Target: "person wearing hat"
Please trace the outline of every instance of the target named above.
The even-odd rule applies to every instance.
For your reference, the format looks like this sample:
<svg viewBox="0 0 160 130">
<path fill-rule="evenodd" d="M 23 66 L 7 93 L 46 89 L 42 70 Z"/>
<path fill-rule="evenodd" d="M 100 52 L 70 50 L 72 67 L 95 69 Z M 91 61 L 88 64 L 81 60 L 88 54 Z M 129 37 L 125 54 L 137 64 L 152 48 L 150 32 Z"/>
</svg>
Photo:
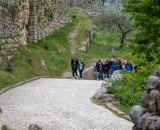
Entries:
<svg viewBox="0 0 160 130">
<path fill-rule="evenodd" d="M 84 69 L 85 66 L 82 58 L 81 57 L 79 64 L 79 70 L 80 78 L 82 78 L 82 73 Z"/>
</svg>

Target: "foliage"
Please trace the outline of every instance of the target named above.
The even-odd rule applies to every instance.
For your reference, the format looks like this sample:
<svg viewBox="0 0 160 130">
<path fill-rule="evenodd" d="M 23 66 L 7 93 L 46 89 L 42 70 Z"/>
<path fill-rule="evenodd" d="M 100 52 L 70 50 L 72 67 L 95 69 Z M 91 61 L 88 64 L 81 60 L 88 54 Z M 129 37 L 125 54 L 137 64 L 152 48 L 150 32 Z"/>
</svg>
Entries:
<svg viewBox="0 0 160 130">
<path fill-rule="evenodd" d="M 125 5 L 125 11 L 132 14 L 132 19 L 134 19 L 136 27 L 137 27 L 136 34 L 135 34 L 133 39 L 134 47 L 135 52 L 139 54 L 145 53 L 146 55 L 146 59 L 147 61 L 151 61 L 156 60 L 160 63 L 160 61 L 158 57 L 160 56 L 160 33 L 159 29 L 160 25 L 160 2 L 157 0 L 124 0 L 126 4 Z"/>
<path fill-rule="evenodd" d="M 132 55 L 131 54 L 131 50 L 126 46 L 123 48 L 119 48 L 119 44 L 118 40 L 119 36 L 119 33 L 111 33 L 96 26 L 94 26 L 93 29 L 93 39 L 87 52 L 78 52 L 78 56 L 83 58 L 86 64 L 90 64 L 94 61 L 98 59 L 103 59 L 115 57 L 124 58 L 128 58 L 128 54 Z M 116 48 L 115 49 L 115 52 L 112 52 L 112 47 Z M 129 58 L 131 58 L 130 56 Z"/>
<path fill-rule="evenodd" d="M 148 78 L 153 72 L 157 66 L 154 64 L 146 64 L 145 60 L 141 59 L 141 62 L 136 56 L 132 56 L 132 61 L 138 65 L 139 66 L 138 71 L 138 73 L 132 72 L 122 72 L 123 76 L 123 79 L 119 81 L 116 81 L 112 82 L 112 86 L 109 90 L 110 93 L 114 93 L 115 98 L 120 101 L 121 105 L 121 109 L 125 111 L 126 112 L 128 112 L 130 108 L 134 105 L 138 105 L 141 104 L 141 97 L 144 90 L 146 86 L 146 82 Z"/>
<path fill-rule="evenodd" d="M 126 13 L 122 11 L 122 6 L 123 8 L 121 0 L 110 0 L 105 2 L 105 6 L 103 11 L 101 15 L 100 15 L 95 19 L 95 23 L 99 26 L 106 29 L 110 31 L 113 30 L 114 30 L 113 33 L 116 29 L 120 34 L 121 32 L 120 42 L 123 47 L 123 44 L 126 37 L 126 35 L 133 31 L 133 25 L 131 21 L 129 21 L 129 15 Z"/>
</svg>

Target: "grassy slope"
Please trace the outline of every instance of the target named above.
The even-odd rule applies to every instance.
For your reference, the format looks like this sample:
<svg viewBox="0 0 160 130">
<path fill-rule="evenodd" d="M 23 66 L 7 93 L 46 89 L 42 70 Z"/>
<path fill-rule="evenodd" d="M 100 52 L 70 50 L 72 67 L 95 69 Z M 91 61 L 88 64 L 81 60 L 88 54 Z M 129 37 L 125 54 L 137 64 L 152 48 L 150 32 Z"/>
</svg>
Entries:
<svg viewBox="0 0 160 130">
<path fill-rule="evenodd" d="M 41 40 L 37 43 L 30 43 L 26 46 L 23 46 L 19 48 L 19 52 L 21 53 L 20 57 L 16 58 L 17 59 L 12 59 L 12 63 L 16 64 L 15 65 L 13 72 L 9 72 L 5 71 L 6 65 L 1 63 L 0 68 L 0 88 L 2 88 L 31 78 L 37 76 L 51 76 L 58 77 L 62 75 L 64 71 L 69 70 L 70 70 L 70 58 L 71 58 L 69 42 L 68 36 L 70 31 L 74 30 L 78 23 L 80 23 L 80 29 L 76 31 L 78 32 L 78 33 L 76 41 L 79 44 L 86 39 L 87 33 L 86 29 L 87 30 L 92 26 L 93 26 L 92 20 L 82 12 L 77 9 L 71 9 L 71 12 L 72 16 L 77 16 L 77 18 L 73 18 L 71 23 L 68 23 L 67 25 L 51 35 Z M 120 51 L 118 51 L 114 54 L 111 53 L 111 48 L 110 44 L 117 44 L 117 41 L 113 40 L 118 38 L 118 34 L 112 35 L 107 35 L 109 34 L 100 30 L 95 27 L 94 30 L 94 38 L 89 50 L 85 53 L 80 52 L 76 51 L 79 59 L 81 57 L 85 59 L 85 64 L 90 64 L 93 60 L 94 59 L 101 58 L 105 58 L 109 56 L 117 55 L 119 53 L 123 53 Z M 41 60 L 44 60 L 47 65 L 48 70 L 44 68 L 41 64 Z M 28 57 L 32 59 L 32 64 L 29 64 L 27 61 Z M 48 45 L 49 49 L 45 50 L 43 46 Z M 60 54 L 59 49 L 63 51 Z"/>
<path fill-rule="evenodd" d="M 63 74 L 64 71 L 69 70 L 70 66 L 70 58 L 71 58 L 69 42 L 68 36 L 70 31 L 74 29 L 79 22 L 80 19 L 72 19 L 72 22 L 67 24 L 67 25 L 51 35 L 41 40 L 37 43 L 30 43 L 26 46 L 19 47 L 18 51 L 21 53 L 20 57 L 14 59 L 10 62 L 14 63 L 14 67 L 13 72 L 9 72 L 5 71 L 6 67 L 6 64 L 0 64 L 0 88 L 2 88 L 31 78 L 37 76 L 52 76 L 57 77 Z M 47 65 L 48 70 L 44 68 L 41 64 L 41 60 L 44 60 Z M 32 64 L 27 63 L 28 58 L 32 58 Z M 48 45 L 49 49 L 47 50 L 43 49 L 45 45 Z M 63 51 L 59 53 L 59 49 Z M 87 19 L 86 17 L 86 21 L 91 19 Z"/>
</svg>

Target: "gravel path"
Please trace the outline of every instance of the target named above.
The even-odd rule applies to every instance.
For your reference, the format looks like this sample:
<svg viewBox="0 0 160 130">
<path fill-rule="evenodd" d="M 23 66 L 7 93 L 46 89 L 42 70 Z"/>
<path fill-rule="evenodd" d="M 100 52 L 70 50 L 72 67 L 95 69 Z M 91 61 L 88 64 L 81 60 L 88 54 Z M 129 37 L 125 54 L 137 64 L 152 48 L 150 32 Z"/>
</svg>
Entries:
<svg viewBox="0 0 160 130">
<path fill-rule="evenodd" d="M 103 107 L 92 103 L 90 99 L 95 93 L 98 88 L 100 88 L 102 82 L 100 81 L 83 80 L 61 79 L 43 79 L 43 78 L 23 85 L 19 87 L 9 90 L 0 96 L 0 106 L 4 112 L 0 117 L 0 125 L 6 124 L 13 129 L 20 130 L 28 130 L 28 126 L 33 123 L 37 123 L 38 125 L 43 126 L 43 130 L 131 130 L 132 124 L 124 119 L 120 118 L 115 115 L 110 111 Z"/>
</svg>

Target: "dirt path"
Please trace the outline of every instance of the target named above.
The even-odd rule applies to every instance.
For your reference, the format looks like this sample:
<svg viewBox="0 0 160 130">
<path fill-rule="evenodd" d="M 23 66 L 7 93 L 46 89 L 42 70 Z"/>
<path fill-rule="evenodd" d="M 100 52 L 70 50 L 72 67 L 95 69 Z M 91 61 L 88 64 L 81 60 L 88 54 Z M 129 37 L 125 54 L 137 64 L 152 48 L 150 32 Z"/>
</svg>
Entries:
<svg viewBox="0 0 160 130">
<path fill-rule="evenodd" d="M 91 102 L 90 98 L 95 94 L 96 90 L 100 88 L 102 81 L 83 80 L 61 79 L 53 79 L 42 79 L 36 80 L 13 89 L 9 90 L 0 96 L 0 105 L 4 113 L 0 117 L 0 125 L 6 124 L 13 129 L 20 130 L 28 130 L 28 126 L 33 123 L 43 126 L 43 130 L 131 130 L 132 124 L 124 119 L 118 117 L 112 113 L 112 112 L 101 106 L 99 106 Z"/>
<path fill-rule="evenodd" d="M 77 45 L 76 40 L 76 38 L 78 33 L 79 27 L 80 29 L 81 22 L 79 22 L 77 26 L 76 26 L 74 31 L 73 29 L 73 31 L 69 33 L 69 39 L 71 40 L 69 40 L 71 52 L 71 54 L 76 54 Z"/>
</svg>

